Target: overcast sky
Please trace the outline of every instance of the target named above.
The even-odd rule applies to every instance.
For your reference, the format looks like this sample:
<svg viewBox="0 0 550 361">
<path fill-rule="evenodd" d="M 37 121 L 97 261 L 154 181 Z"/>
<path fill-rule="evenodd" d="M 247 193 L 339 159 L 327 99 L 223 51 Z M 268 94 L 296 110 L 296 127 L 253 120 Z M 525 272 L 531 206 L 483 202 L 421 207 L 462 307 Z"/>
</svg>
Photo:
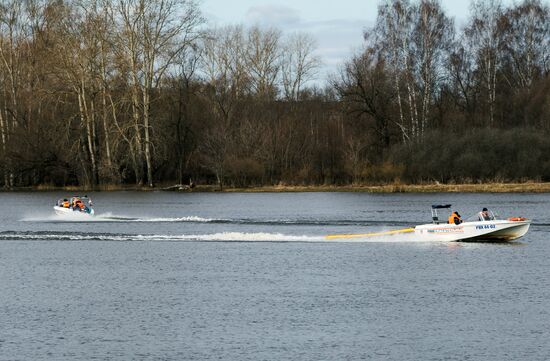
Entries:
<svg viewBox="0 0 550 361">
<path fill-rule="evenodd" d="M 274 26 L 285 32 L 306 31 L 310 33 L 318 40 L 318 54 L 323 62 L 323 77 L 328 73 L 335 71 L 340 63 L 352 54 L 354 50 L 361 47 L 363 30 L 373 25 L 375 21 L 379 1 L 375 0 L 267 0 L 202 0 L 202 9 L 210 25 L 218 25 L 237 24 L 252 25 L 257 24 Z M 469 1 L 459 0 L 441 0 L 442 5 L 447 15 L 455 19 L 455 24 L 463 25 L 469 14 Z M 513 0 L 504 0 L 503 3 L 510 4 Z"/>
</svg>

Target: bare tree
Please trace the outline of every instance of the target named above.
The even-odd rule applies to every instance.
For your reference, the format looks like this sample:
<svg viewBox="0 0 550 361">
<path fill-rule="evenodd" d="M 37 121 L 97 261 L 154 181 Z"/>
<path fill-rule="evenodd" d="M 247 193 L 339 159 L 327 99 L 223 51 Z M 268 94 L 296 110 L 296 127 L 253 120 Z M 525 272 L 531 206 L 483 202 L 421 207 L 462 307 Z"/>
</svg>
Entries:
<svg viewBox="0 0 550 361">
<path fill-rule="evenodd" d="M 191 113 L 192 103 L 198 91 L 199 78 L 197 74 L 200 61 L 203 54 L 203 49 L 198 46 L 193 46 L 180 53 L 177 59 L 177 65 L 172 76 L 174 82 L 177 89 L 177 108 L 175 129 L 177 161 L 177 170 L 178 184 L 184 184 L 183 176 L 185 167 L 190 161 L 192 151 L 189 151 L 190 148 L 195 149 L 197 145 L 190 145 L 190 140 L 194 133 L 192 125 L 192 117 Z"/>
<path fill-rule="evenodd" d="M 4 104 L 1 110 L 2 114 L 2 147 L 5 154 L 7 151 L 7 143 L 13 130 L 21 121 L 19 114 L 20 89 L 23 75 L 23 63 L 25 55 L 25 45 L 29 37 L 29 29 L 27 25 L 27 20 L 24 3 L 16 0 L 3 1 L 0 5 L 0 70 L 2 72 Z M 4 179 L 4 185 L 7 187 L 12 187 L 14 182 L 14 176 L 9 165 L 5 168 Z"/>
<path fill-rule="evenodd" d="M 232 140 L 232 135 L 230 131 L 234 128 L 234 114 L 238 101 L 251 91 L 250 78 L 246 70 L 246 59 L 243 52 L 245 45 L 244 31 L 241 25 L 209 30 L 204 38 L 204 55 L 201 59 L 201 65 L 207 84 L 205 88 L 205 96 L 212 106 L 212 123 L 200 148 L 206 160 L 207 167 L 216 174 L 218 185 L 222 189 L 224 179 L 228 145 Z"/>
<path fill-rule="evenodd" d="M 157 1 L 135 0 L 121 0 L 115 8 L 113 19 L 121 21 L 123 30 L 119 33 L 118 39 L 130 66 L 132 77 L 132 99 L 134 119 L 136 123 L 136 135 L 137 145 L 141 150 L 141 134 L 143 130 L 143 148 L 146 164 L 147 182 L 148 186 L 153 187 L 152 139 L 151 112 L 152 92 L 157 89 L 167 69 L 174 64 L 177 55 L 194 42 L 198 37 L 198 26 L 204 21 L 196 2 L 192 0 L 161 0 Z"/>
<path fill-rule="evenodd" d="M 502 18 L 502 31 L 504 35 L 503 45 L 505 53 L 511 63 L 514 70 L 513 79 L 509 79 L 514 89 L 531 88 L 535 79 L 545 70 L 550 56 L 550 17 L 548 5 L 544 5 L 538 0 L 524 0 L 522 3 L 505 11 Z"/>
<path fill-rule="evenodd" d="M 380 4 L 377 25 L 374 31 L 365 33 L 365 39 L 373 46 L 377 47 L 388 61 L 393 73 L 393 81 L 397 99 L 397 107 L 399 111 L 399 123 L 402 129 L 409 133 L 410 138 L 421 139 L 430 122 L 430 112 L 437 89 L 442 84 L 444 64 L 454 33 L 453 21 L 446 17 L 438 0 L 422 0 L 417 4 L 412 4 L 405 0 L 391 0 Z M 406 90 L 405 97 L 405 102 L 401 96 L 403 86 Z M 408 121 L 405 115 L 405 106 L 408 107 Z"/>
<path fill-rule="evenodd" d="M 488 125 L 493 127 L 495 110 L 497 81 L 497 74 L 502 58 L 502 33 L 499 28 L 499 22 L 503 13 L 502 6 L 500 0 L 474 0 L 471 5 L 471 9 L 472 17 L 465 31 L 465 33 L 474 51 L 475 56 L 478 60 L 478 68 L 485 88 L 489 110 L 489 114 Z"/>
<path fill-rule="evenodd" d="M 453 100 L 463 113 L 467 114 L 470 118 L 474 116 L 476 103 L 475 99 L 476 95 L 476 84 L 475 59 L 473 59 L 472 51 L 468 46 L 468 42 L 460 41 L 454 44 L 447 65 L 447 71 L 449 75 L 450 86 L 452 90 Z"/>
<path fill-rule="evenodd" d="M 114 61 L 113 57 L 114 51 L 112 44 L 111 34 L 114 32 L 114 25 L 110 21 L 108 13 L 108 7 L 100 0 L 82 0 L 80 6 L 83 12 L 90 23 L 94 43 L 97 49 L 96 59 L 93 61 L 96 68 L 96 75 L 93 79 L 100 94 L 100 110 L 98 110 L 103 130 L 103 140 L 105 156 L 105 166 L 101 168 L 103 175 L 111 178 L 117 178 L 113 159 L 111 139 L 111 128 L 112 118 L 116 118 L 116 110 L 109 100 L 110 94 L 110 83 L 114 66 L 113 65 Z"/>
<path fill-rule="evenodd" d="M 256 26 L 248 30 L 245 50 L 246 68 L 250 78 L 253 91 L 260 97 L 266 99 L 273 99 L 277 95 L 276 82 L 280 69 L 280 46 L 281 32 L 276 29 L 262 29 Z"/>
<path fill-rule="evenodd" d="M 395 95 L 391 86 L 391 82 L 385 70 L 385 65 L 383 60 L 377 58 L 377 54 L 375 49 L 369 48 L 346 63 L 338 78 L 334 83 L 334 86 L 340 95 L 347 109 L 350 113 L 358 116 L 367 115 L 374 120 L 374 129 L 377 133 L 383 147 L 388 147 L 390 143 L 390 136 L 389 125 L 391 121 L 390 108 Z M 403 138 L 407 138 L 407 133 L 401 128 Z M 399 125 L 399 121 L 394 123 Z"/>
<path fill-rule="evenodd" d="M 415 29 L 415 42 L 416 52 L 419 57 L 419 76 L 416 77 L 421 81 L 419 87 L 422 92 L 422 103 L 419 123 L 418 134 L 421 138 L 428 127 L 430 114 L 429 113 L 439 86 L 442 82 L 444 66 L 454 37 L 454 25 L 452 20 L 446 17 L 442 8 L 438 0 L 421 0 L 417 12 L 417 17 Z"/>
<path fill-rule="evenodd" d="M 316 49 L 316 40 L 310 34 L 304 33 L 292 33 L 285 41 L 283 45 L 281 58 L 282 62 L 281 67 L 282 80 L 284 95 L 287 100 L 299 100 L 301 89 L 309 81 L 314 79 L 321 64 L 320 58 L 314 54 Z"/>
<path fill-rule="evenodd" d="M 246 63 L 243 52 L 245 45 L 243 30 L 244 29 L 240 26 L 212 29 L 204 36 L 204 54 L 201 60 L 201 67 L 208 85 L 208 91 L 209 99 L 214 103 L 217 114 L 226 122 L 230 124 L 232 117 L 234 108 L 237 100 L 250 92 L 250 78 L 246 70 Z"/>
<path fill-rule="evenodd" d="M 408 0 L 389 0 L 382 3 L 379 7 L 377 24 L 374 33 L 365 32 L 365 39 L 374 43 L 390 62 L 392 68 L 394 87 L 397 99 L 400 120 L 399 121 L 400 126 L 408 135 L 403 139 L 415 138 L 418 131 L 418 115 L 416 107 L 416 93 L 412 71 L 412 63 L 414 59 L 411 48 L 414 10 Z M 402 98 L 401 93 L 402 82 L 405 86 L 408 103 Z M 409 113 L 409 117 L 406 121 L 405 114 L 405 105 L 408 105 Z"/>
</svg>

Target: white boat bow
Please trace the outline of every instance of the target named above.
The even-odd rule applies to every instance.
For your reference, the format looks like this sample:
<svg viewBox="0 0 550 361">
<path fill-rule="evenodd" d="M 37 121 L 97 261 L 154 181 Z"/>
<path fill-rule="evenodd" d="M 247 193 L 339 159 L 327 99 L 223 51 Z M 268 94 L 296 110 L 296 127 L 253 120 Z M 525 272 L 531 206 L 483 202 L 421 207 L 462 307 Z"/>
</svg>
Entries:
<svg viewBox="0 0 550 361">
<path fill-rule="evenodd" d="M 61 216 L 88 217 L 93 216 L 95 212 L 92 207 L 92 203 L 91 199 L 87 196 L 74 196 L 69 199 L 59 199 L 56 204 L 53 208 L 56 214 Z M 88 200 L 88 206 L 84 206 L 83 200 Z"/>
<path fill-rule="evenodd" d="M 71 208 L 67 208 L 56 206 L 53 207 L 53 208 L 56 214 L 62 216 L 89 217 L 94 215 L 94 210 L 90 208 L 90 212 L 76 211 L 75 211 Z"/>
<path fill-rule="evenodd" d="M 509 241 L 517 239 L 526 234 L 532 221 L 528 220 L 519 221 L 501 220 L 488 221 L 465 222 L 458 225 L 452 224 L 428 224 L 420 225 L 415 227 L 415 234 L 427 238 L 436 238 L 445 241 Z"/>
<path fill-rule="evenodd" d="M 437 213 L 437 209 L 448 208 L 450 209 L 450 205 L 434 205 L 432 208 L 432 215 L 433 223 L 415 226 L 414 230 L 415 234 L 423 238 L 444 241 L 509 241 L 517 239 L 525 235 L 529 228 L 531 221 L 524 218 L 510 218 L 506 220 L 499 220 L 491 213 L 489 219 L 476 221 L 466 221 L 459 224 L 451 224 L 440 222 Z"/>
</svg>

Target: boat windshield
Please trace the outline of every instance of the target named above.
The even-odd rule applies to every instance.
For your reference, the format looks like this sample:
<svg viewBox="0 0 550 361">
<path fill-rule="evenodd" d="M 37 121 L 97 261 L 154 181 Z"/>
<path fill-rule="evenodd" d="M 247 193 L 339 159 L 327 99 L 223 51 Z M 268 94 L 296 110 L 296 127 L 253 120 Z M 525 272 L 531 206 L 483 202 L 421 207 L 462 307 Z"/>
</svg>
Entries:
<svg viewBox="0 0 550 361">
<path fill-rule="evenodd" d="M 467 218 L 466 221 L 472 222 L 479 221 L 493 221 L 498 219 L 498 215 L 493 211 L 486 208 L 483 208 L 481 211 Z M 451 210 L 451 204 L 446 204 L 444 205 L 433 205 L 431 210 L 432 214 L 432 222 L 435 224 L 446 223 L 446 220 L 441 221 L 438 214 L 438 210 L 447 209 Z"/>
<path fill-rule="evenodd" d="M 491 221 L 496 220 L 496 217 L 494 212 L 485 208 L 483 208 L 483 210 L 479 212 L 476 216 L 478 221 Z"/>
</svg>

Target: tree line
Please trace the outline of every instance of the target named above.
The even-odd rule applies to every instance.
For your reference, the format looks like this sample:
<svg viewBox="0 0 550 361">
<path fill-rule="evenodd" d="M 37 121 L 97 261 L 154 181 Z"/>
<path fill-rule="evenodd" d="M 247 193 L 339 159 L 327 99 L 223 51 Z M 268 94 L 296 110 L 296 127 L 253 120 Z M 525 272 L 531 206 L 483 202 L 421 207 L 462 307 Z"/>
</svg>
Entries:
<svg viewBox="0 0 550 361">
<path fill-rule="evenodd" d="M 389 182 L 550 180 L 550 137 L 550 23 L 548 5 L 538 0 L 527 0 L 505 8 L 498 0 L 473 0 L 467 23 L 457 27 L 437 0 L 388 0 L 380 2 L 375 25 L 364 30 L 364 47 L 344 62 L 328 79 L 321 79 L 315 40 L 309 33 L 284 34 L 280 29 L 256 26 L 208 27 L 195 0 L 0 0 L 0 185 L 6 188 L 41 185 L 79 185 L 91 188 L 102 185 L 133 184 L 148 186 L 190 182 L 234 186 L 286 184 L 341 184 Z"/>
</svg>

